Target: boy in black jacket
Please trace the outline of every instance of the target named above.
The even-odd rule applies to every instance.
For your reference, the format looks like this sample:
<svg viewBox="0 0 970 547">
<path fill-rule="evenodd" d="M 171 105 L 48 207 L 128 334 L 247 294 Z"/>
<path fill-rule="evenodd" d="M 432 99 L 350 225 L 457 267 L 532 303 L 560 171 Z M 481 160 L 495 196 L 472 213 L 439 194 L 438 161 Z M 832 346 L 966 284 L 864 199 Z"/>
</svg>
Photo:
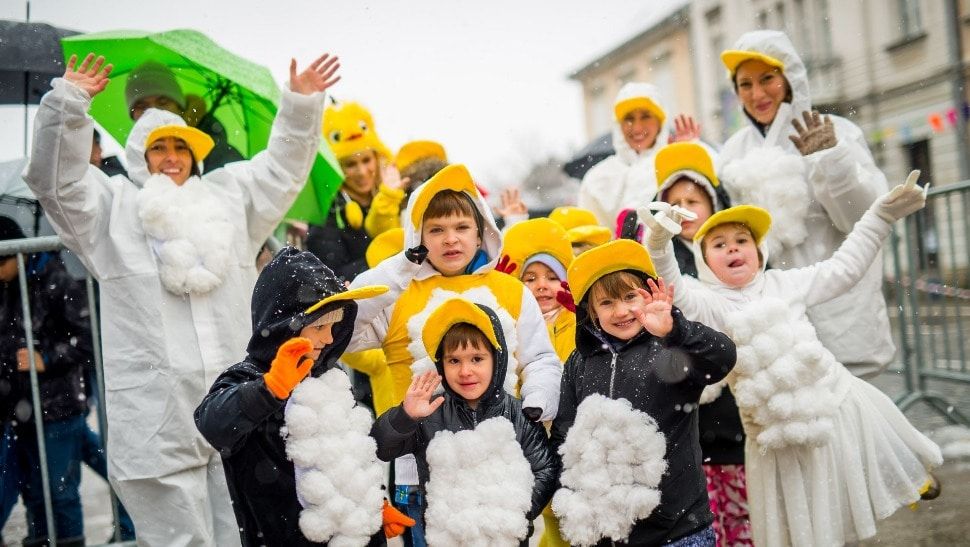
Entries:
<svg viewBox="0 0 970 547">
<path fill-rule="evenodd" d="M 434 357 L 437 374 L 431 370 L 414 378 L 402 404 L 387 411 L 375 423 L 371 433 L 377 442 L 379 459 L 387 461 L 412 452 L 416 458 L 421 489 L 427 489 L 431 473 L 429 446 L 438 433 L 476 429 L 484 421 L 501 416 L 510 422 L 522 454 L 514 451 L 513 459 L 525 458 L 532 474 L 531 497 L 528 492 L 528 472 L 522 478 L 513 473 L 500 477 L 471 477 L 470 484 L 485 483 L 501 478 L 497 484 L 479 484 L 468 490 L 461 490 L 459 476 L 475 472 L 473 466 L 486 459 L 501 460 L 501 448 L 490 443 L 483 447 L 487 452 L 474 455 L 473 461 L 463 460 L 460 454 L 444 455 L 442 460 L 452 464 L 434 468 L 435 472 L 456 480 L 452 485 L 438 485 L 425 509 L 428 518 L 427 539 L 443 544 L 499 542 L 517 534 L 512 528 L 498 529 L 509 522 L 490 511 L 508 509 L 507 498 L 517 498 L 512 491 L 525 495 L 525 522 L 517 515 L 523 534 L 552 496 L 560 464 L 550 448 L 543 425 L 526 419 L 521 410 L 521 402 L 503 389 L 508 363 L 503 327 L 496 313 L 488 307 L 458 298 L 446 301 L 429 316 L 422 333 L 422 341 L 429 355 Z M 450 500 L 456 502 L 449 508 L 468 517 L 473 512 L 476 522 L 452 526 L 447 515 Z M 498 486 L 498 500 L 479 487 Z M 432 397 L 444 376 L 444 396 Z M 524 546 L 528 538 L 518 536 Z M 461 510 L 468 505 L 476 506 L 470 510 Z"/>
<path fill-rule="evenodd" d="M 644 247 L 631 240 L 617 240 L 582 253 L 568 270 L 568 280 L 577 304 L 577 346 L 564 368 L 559 411 L 552 428 L 552 445 L 559 449 L 577 418 L 577 407 L 588 397 L 597 393 L 610 399 L 627 399 L 634 410 L 648 414 L 665 440 L 666 471 L 659 480 L 660 500 L 648 517 L 635 521 L 627 538 L 611 538 L 632 545 L 715 545 L 698 437 L 697 406 L 703 388 L 724 378 L 735 364 L 735 346 L 727 336 L 701 324 L 687 321 L 672 304 L 672 291 L 661 282 L 655 283 L 652 263 Z M 621 453 L 630 440 L 619 439 L 618 443 L 603 442 L 606 462 L 614 462 L 611 452 Z M 566 539 L 568 515 L 561 515 L 554 498 L 552 507 L 560 517 Z M 589 502 L 607 504 L 606 514 L 612 514 L 609 504 L 617 502 L 605 496 Z M 575 461 L 577 456 L 564 449 L 564 462 Z M 587 527 L 596 528 L 603 523 L 589 522 Z M 608 480 L 623 482 L 613 475 Z"/>
<path fill-rule="evenodd" d="M 265 266 L 256 283 L 252 300 L 253 334 L 247 349 L 247 357 L 221 374 L 195 412 L 196 426 L 208 441 L 220 451 L 243 545 L 268 545 L 295 546 L 316 544 L 305 537 L 298 526 L 301 507 L 297 497 L 294 466 L 288 458 L 280 429 L 284 422 L 284 407 L 292 391 L 308 375 L 319 376 L 334 366 L 350 339 L 357 308 L 356 299 L 368 298 L 386 291 L 386 287 L 373 286 L 347 291 L 340 279 L 312 254 L 287 247 Z M 372 537 L 370 545 L 385 545 L 384 534 L 380 531 Z"/>
</svg>

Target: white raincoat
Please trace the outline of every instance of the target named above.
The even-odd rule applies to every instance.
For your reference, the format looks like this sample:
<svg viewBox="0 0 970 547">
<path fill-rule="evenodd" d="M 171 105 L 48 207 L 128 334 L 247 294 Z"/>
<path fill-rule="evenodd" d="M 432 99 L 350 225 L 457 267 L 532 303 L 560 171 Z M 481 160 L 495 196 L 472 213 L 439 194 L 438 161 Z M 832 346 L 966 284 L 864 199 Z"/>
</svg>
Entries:
<svg viewBox="0 0 970 547">
<path fill-rule="evenodd" d="M 760 52 L 780 60 L 785 64 L 784 74 L 791 87 L 792 103 L 782 103 L 774 120 L 762 133 L 753 121 L 728 139 L 720 153 L 719 177 L 735 204 L 755 204 L 767 209 L 775 220 L 769 239 L 773 268 L 788 269 L 812 265 L 831 256 L 874 200 L 888 190 L 886 178 L 874 163 L 861 130 L 849 120 L 831 115 L 838 141 L 837 146 L 803 157 L 788 137 L 797 133 L 791 123 L 793 118 L 812 108 L 806 68 L 787 36 L 779 31 L 764 30 L 745 33 L 731 49 Z M 863 280 L 839 297 L 811 307 L 808 313 L 822 343 L 857 375 L 877 373 L 891 361 L 895 352 L 882 291 L 882 259 L 877 259 L 870 267 Z M 772 192 L 765 191 L 768 184 L 773 185 Z"/>
<path fill-rule="evenodd" d="M 144 158 L 144 137 L 167 118 L 150 110 L 135 127 L 126 145 L 133 181 L 120 176 L 109 178 L 88 163 L 93 125 L 86 113 L 92 100 L 85 91 L 62 79 L 55 79 L 52 90 L 42 99 L 36 118 L 32 158 L 24 176 L 65 245 L 76 254 L 100 284 L 107 415 L 110 428 L 107 451 L 110 475 L 136 522 L 140 543 L 191 544 L 238 542 L 239 537 L 223 485 L 220 493 L 226 500 L 206 499 L 204 485 L 178 475 L 207 469 L 222 473 L 218 455 L 195 428 L 193 412 L 217 376 L 228 366 L 243 359 L 250 336 L 250 299 L 256 277 L 255 256 L 304 185 L 317 150 L 324 101 L 323 94 L 307 96 L 285 91 L 267 149 L 249 161 L 237 162 L 185 183 L 225 207 L 218 217 L 229 222 L 232 229 L 222 240 L 232 247 L 215 287 L 207 292 L 175 294 L 162 285 L 159 252 L 164 242 L 148 235 L 139 214 L 139 195 L 148 175 Z M 179 506 L 184 500 L 152 499 L 150 488 L 126 491 L 126 484 L 150 484 L 159 477 L 189 494 L 196 506 Z M 216 512 L 228 508 L 229 535 L 223 536 L 194 528 L 207 518 L 226 519 Z M 181 223 L 192 224 L 192 215 L 183 215 Z"/>
<path fill-rule="evenodd" d="M 632 149 L 624 138 L 620 120 L 616 121 L 612 130 L 612 143 L 616 153 L 593 166 L 586 174 L 581 183 L 577 206 L 593 211 L 601 225 L 614 230 L 619 212 L 624 209 L 643 206 L 653 201 L 658 186 L 655 175 L 654 158 L 657 151 L 668 143 L 668 129 L 666 123 L 660 128 L 653 146 L 639 153 Z M 663 102 L 658 89 L 651 84 L 631 82 L 624 85 L 618 93 L 614 105 L 631 98 L 646 97 L 663 109 Z"/>
</svg>

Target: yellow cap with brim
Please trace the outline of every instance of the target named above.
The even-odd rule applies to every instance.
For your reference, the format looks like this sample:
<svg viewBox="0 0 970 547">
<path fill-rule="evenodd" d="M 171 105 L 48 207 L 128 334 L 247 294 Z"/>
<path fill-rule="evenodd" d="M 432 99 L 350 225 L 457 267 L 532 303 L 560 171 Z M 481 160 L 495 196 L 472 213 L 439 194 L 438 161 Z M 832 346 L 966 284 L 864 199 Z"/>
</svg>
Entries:
<svg viewBox="0 0 970 547">
<path fill-rule="evenodd" d="M 423 140 L 409 142 L 402 146 L 395 157 L 395 164 L 398 170 L 402 171 L 417 161 L 427 158 L 437 158 L 447 163 L 447 156 L 444 147 L 435 141 Z"/>
<path fill-rule="evenodd" d="M 386 293 L 390 287 L 383 285 L 370 285 L 349 290 L 331 295 L 319 301 L 308 308 L 304 311 L 304 315 L 308 315 L 331 303 L 341 301 L 361 300 L 377 296 Z"/>
<path fill-rule="evenodd" d="M 587 209 L 571 206 L 563 206 L 555 208 L 549 215 L 548 218 L 560 224 L 567 230 L 581 226 L 592 225 L 597 225 L 598 221 L 594 213 Z"/>
<path fill-rule="evenodd" d="M 518 265 L 518 269 L 515 275 L 522 276 L 524 263 L 531 257 L 541 253 L 548 254 L 560 263 L 564 269 L 568 268 L 573 259 L 571 244 L 565 230 L 561 225 L 547 218 L 536 218 L 514 224 L 504 233 L 502 255 L 509 255 L 510 263 Z"/>
<path fill-rule="evenodd" d="M 434 196 L 444 190 L 449 190 L 466 193 L 473 198 L 477 198 L 479 193 L 469 172 L 463 164 L 452 164 L 442 169 L 421 186 L 412 206 L 411 219 L 414 230 L 420 229 L 424 214 Z"/>
<path fill-rule="evenodd" d="M 491 319 L 487 313 L 477 305 L 467 300 L 460 298 L 453 298 L 446 301 L 434 310 L 426 321 L 422 331 L 422 338 L 427 354 L 434 359 L 438 351 L 440 343 L 448 331 L 455 325 L 461 323 L 468 323 L 479 329 L 496 349 L 502 348 L 497 339 Z"/>
<path fill-rule="evenodd" d="M 597 225 L 580 226 L 570 229 L 566 232 L 571 244 L 576 244 L 587 243 L 596 246 L 602 245 L 608 242 L 612 239 L 612 233 L 608 228 Z"/>
<path fill-rule="evenodd" d="M 771 224 L 771 217 L 767 210 L 753 205 L 739 205 L 720 211 L 708 218 L 695 233 L 693 241 L 698 242 L 711 230 L 720 225 L 730 223 L 737 223 L 746 225 L 751 231 L 756 244 L 760 245 L 770 228 Z"/>
<path fill-rule="evenodd" d="M 618 239 L 593 248 L 584 252 L 577 256 L 568 270 L 567 277 L 574 301 L 577 305 L 596 281 L 608 274 L 624 270 L 632 270 L 642 272 L 651 277 L 656 277 L 656 271 L 651 259 L 645 248 L 635 241 L 627 239 Z"/>
<path fill-rule="evenodd" d="M 662 126 L 666 117 L 664 110 L 656 103 L 648 97 L 633 97 L 617 103 L 614 107 L 615 118 L 617 122 L 621 122 L 626 115 L 635 110 L 640 109 L 646 110 L 658 119 L 660 126 Z"/>
<path fill-rule="evenodd" d="M 394 228 L 381 233 L 375 237 L 368 246 L 365 255 L 366 262 L 369 268 L 373 268 L 382 261 L 402 251 L 404 247 L 404 232 L 403 228 Z"/>
<path fill-rule="evenodd" d="M 684 171 L 692 171 L 707 179 L 715 189 L 719 184 L 710 155 L 702 145 L 690 142 L 679 142 L 664 146 L 657 153 L 655 157 L 655 171 L 658 188 L 662 188 L 673 174 Z"/>
<path fill-rule="evenodd" d="M 758 60 L 763 62 L 784 72 L 785 66 L 782 61 L 774 57 L 756 51 L 738 50 L 726 50 L 721 53 L 721 60 L 733 78 L 736 72 L 738 67 L 743 63 L 750 60 Z"/>
<path fill-rule="evenodd" d="M 183 140 L 188 146 L 197 162 L 202 161 L 210 153 L 214 146 L 214 141 L 209 135 L 193 127 L 177 125 L 164 125 L 156 128 L 151 131 L 146 138 L 144 145 L 146 150 L 156 141 L 161 138 L 172 137 Z"/>
</svg>

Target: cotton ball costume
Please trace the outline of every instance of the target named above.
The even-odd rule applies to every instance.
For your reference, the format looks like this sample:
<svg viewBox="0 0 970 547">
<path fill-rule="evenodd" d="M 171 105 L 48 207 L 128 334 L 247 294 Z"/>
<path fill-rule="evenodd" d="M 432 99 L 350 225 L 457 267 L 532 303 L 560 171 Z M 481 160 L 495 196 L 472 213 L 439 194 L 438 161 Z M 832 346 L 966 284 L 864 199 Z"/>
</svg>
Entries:
<svg viewBox="0 0 970 547">
<path fill-rule="evenodd" d="M 626 540 L 635 522 L 648 517 L 660 502 L 661 494 L 657 487 L 667 467 L 665 437 L 657 430 L 656 423 L 646 413 L 633 409 L 631 403 L 624 399 L 615 400 L 599 395 L 590 395 L 578 406 L 576 420 L 559 450 L 563 458 L 564 470 L 560 479 L 563 487 L 553 496 L 552 507 L 560 522 L 562 535 L 573 544 L 591 545 L 606 537 L 616 540 Z"/>
<path fill-rule="evenodd" d="M 515 546 L 527 536 L 529 524 L 525 516 L 530 508 L 534 479 L 530 465 L 523 454 L 511 423 L 502 416 L 481 422 L 475 429 L 454 433 L 443 431 L 437 434 L 428 446 L 426 454 L 430 470 L 430 479 L 426 486 L 428 507 L 426 512 L 427 538 L 428 544 L 434 546 Z"/>
<path fill-rule="evenodd" d="M 355 404 L 348 376 L 340 369 L 331 369 L 319 377 L 306 379 L 294 390 L 285 410 L 286 428 L 284 432 L 287 454 L 295 464 L 297 494 L 304 508 L 299 517 L 300 530 L 310 540 L 336 546 L 363 546 L 381 526 L 383 468 L 376 456 L 376 444 L 369 434 L 372 421 L 367 410 Z"/>
</svg>

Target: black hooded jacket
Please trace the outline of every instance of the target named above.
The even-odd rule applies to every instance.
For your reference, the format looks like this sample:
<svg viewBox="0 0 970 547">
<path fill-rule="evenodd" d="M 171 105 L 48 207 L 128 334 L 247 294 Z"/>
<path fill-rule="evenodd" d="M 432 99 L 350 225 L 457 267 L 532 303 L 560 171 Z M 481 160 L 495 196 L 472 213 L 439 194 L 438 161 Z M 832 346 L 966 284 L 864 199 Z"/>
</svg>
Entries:
<svg viewBox="0 0 970 547">
<path fill-rule="evenodd" d="M 416 458 L 420 483 L 423 487 L 429 479 L 430 473 L 425 453 L 430 442 L 438 432 L 472 430 L 482 421 L 502 415 L 511 422 L 524 455 L 531 467 L 535 481 L 532 493 L 532 505 L 527 517 L 530 521 L 538 516 L 554 494 L 561 463 L 549 444 L 545 430 L 541 424 L 526 419 L 521 410 L 521 401 L 504 391 L 503 384 L 507 372 L 508 356 L 504 348 L 497 350 L 493 348 L 493 372 L 490 384 L 474 410 L 443 381 L 445 401 L 434 413 L 418 422 L 408 417 L 401 404 L 382 414 L 374 424 L 371 434 L 377 442 L 377 456 L 385 462 L 412 452 Z M 506 339 L 494 310 L 479 304 L 491 319 L 496 336 L 500 342 Z M 438 358 L 436 365 L 439 375 L 444 376 L 442 362 Z"/>
<path fill-rule="evenodd" d="M 626 399 L 638 410 L 645 412 L 656 421 L 658 430 L 665 435 L 668 467 L 660 482 L 661 502 L 649 517 L 636 522 L 627 541 L 628 545 L 661 545 L 702 530 L 712 522 L 698 441 L 697 406 L 703 388 L 724 378 L 736 363 L 736 347 L 729 337 L 702 324 L 686 320 L 677 308 L 673 308 L 673 329 L 664 339 L 657 338 L 643 330 L 631 340 L 620 342 L 610 337 L 592 324 L 587 311 L 587 296 L 577 308 L 577 347 L 564 366 L 558 415 L 553 423 L 551 442 L 557 450 L 576 418 L 577 407 L 590 394 L 600 394 L 613 399 Z"/>
<path fill-rule="evenodd" d="M 303 536 L 298 525 L 301 508 L 296 493 L 294 464 L 286 458 L 284 438 L 279 434 L 284 421 L 285 400 L 279 400 L 268 389 L 263 378 L 281 345 L 321 316 L 339 307 L 344 309 L 343 319 L 333 326 L 333 343 L 322 351 L 310 374 L 318 377 L 331 368 L 349 343 L 357 308 L 354 301 L 339 301 L 326 305 L 307 316 L 302 312 L 324 298 L 345 290 L 338 278 L 312 254 L 287 247 L 282 250 L 265 267 L 257 280 L 252 299 L 253 334 L 247 349 L 247 358 L 221 374 L 195 412 L 195 422 L 200 432 L 221 454 L 235 514 L 240 527 L 242 544 L 246 546 L 267 545 L 291 546 L 318 545 Z M 370 545 L 385 544 L 382 532 L 377 533 Z"/>
</svg>

